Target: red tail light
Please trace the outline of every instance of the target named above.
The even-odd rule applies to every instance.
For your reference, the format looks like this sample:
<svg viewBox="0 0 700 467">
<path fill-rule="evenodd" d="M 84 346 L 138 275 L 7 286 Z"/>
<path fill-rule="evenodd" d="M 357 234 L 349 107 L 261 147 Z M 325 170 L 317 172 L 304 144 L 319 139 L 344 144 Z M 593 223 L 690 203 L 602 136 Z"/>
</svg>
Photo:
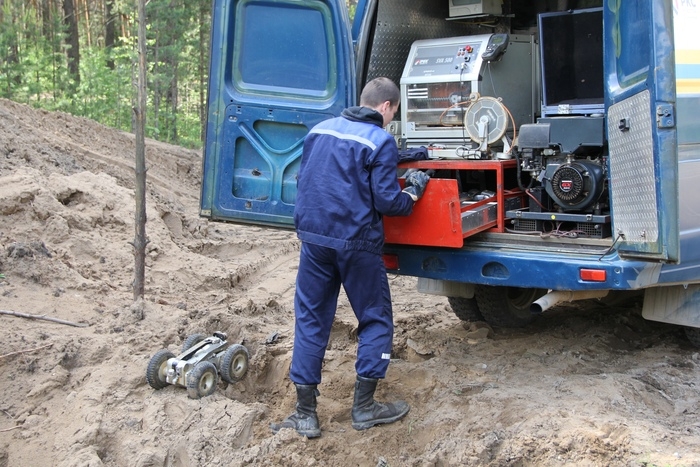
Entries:
<svg viewBox="0 0 700 467">
<path fill-rule="evenodd" d="M 399 268 L 399 260 L 397 255 L 393 254 L 384 254 L 383 257 L 384 264 L 386 269 L 393 270 L 398 270 Z"/>
<path fill-rule="evenodd" d="M 606 282 L 606 270 L 588 269 L 580 269 L 580 279 L 584 281 L 599 282 Z"/>
</svg>

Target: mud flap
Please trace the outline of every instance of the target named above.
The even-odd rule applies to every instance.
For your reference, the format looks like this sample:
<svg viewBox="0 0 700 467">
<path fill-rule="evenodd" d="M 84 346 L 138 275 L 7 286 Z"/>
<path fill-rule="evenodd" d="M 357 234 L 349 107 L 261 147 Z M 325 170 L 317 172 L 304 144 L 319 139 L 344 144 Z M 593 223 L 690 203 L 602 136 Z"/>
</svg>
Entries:
<svg viewBox="0 0 700 467">
<path fill-rule="evenodd" d="M 685 286 L 681 285 L 675 286 L 650 288 L 645 291 L 642 315 L 645 319 L 673 324 L 700 328 L 700 294 L 700 284 L 694 284 Z"/>
</svg>

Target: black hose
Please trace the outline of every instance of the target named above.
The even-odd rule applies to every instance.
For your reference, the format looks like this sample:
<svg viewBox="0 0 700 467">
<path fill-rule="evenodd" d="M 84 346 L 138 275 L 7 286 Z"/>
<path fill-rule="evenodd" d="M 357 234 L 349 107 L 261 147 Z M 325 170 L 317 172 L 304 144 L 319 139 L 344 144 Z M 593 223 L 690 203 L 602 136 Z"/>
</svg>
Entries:
<svg viewBox="0 0 700 467">
<path fill-rule="evenodd" d="M 518 186 L 522 191 L 526 191 L 532 187 L 534 180 L 531 176 L 530 181 L 528 187 L 524 187 L 521 179 L 522 175 L 521 162 L 520 157 L 521 153 L 518 148 L 519 147 L 515 146 L 512 148 L 512 152 L 516 160 L 516 171 Z"/>
</svg>

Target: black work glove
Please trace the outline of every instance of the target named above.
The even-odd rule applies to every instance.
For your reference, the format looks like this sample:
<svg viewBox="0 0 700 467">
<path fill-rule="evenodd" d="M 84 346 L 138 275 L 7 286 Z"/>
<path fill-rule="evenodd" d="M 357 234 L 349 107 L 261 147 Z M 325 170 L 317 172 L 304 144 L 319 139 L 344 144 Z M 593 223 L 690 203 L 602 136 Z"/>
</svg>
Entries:
<svg viewBox="0 0 700 467">
<path fill-rule="evenodd" d="M 406 175 L 404 192 L 410 195 L 413 200 L 416 201 L 422 197 L 424 193 L 426 187 L 430 178 L 425 172 L 419 171 L 414 171 Z"/>
</svg>

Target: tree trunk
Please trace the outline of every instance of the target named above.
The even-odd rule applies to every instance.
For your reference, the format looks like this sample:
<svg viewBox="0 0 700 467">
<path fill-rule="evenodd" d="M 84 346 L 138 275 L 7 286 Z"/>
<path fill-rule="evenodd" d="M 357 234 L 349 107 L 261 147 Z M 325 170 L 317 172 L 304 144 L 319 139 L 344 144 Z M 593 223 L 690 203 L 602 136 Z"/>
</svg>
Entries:
<svg viewBox="0 0 700 467">
<path fill-rule="evenodd" d="M 51 42 L 53 34 L 51 26 L 51 9 L 50 0 L 42 0 L 41 3 L 42 32 L 44 37 L 45 37 Z"/>
<path fill-rule="evenodd" d="M 0 0 L 0 18 L 4 28 L 6 23 L 10 24 L 12 30 L 5 45 L 6 49 L 5 53 L 0 58 L 8 64 L 6 76 L 6 96 L 11 97 L 15 88 L 21 85 L 23 77 L 19 70 L 20 68 L 20 49 L 18 41 L 19 31 L 19 22 L 12 4 L 8 10 L 10 18 L 4 18 L 5 8 L 3 0 Z"/>
<path fill-rule="evenodd" d="M 170 106 L 169 118 L 170 142 L 174 144 L 178 144 L 177 118 L 179 94 L 178 93 L 178 73 L 179 63 L 176 58 L 171 65 L 172 67 L 172 76 L 167 93 L 167 99 Z"/>
<path fill-rule="evenodd" d="M 137 104 L 134 110 L 136 123 L 135 139 L 136 145 L 135 169 L 136 179 L 135 197 L 136 197 L 134 250 L 135 261 L 133 291 L 134 302 L 143 298 L 145 278 L 145 251 L 147 242 L 146 233 L 146 202 L 145 198 L 146 186 L 145 144 L 146 86 L 146 27 L 145 0 L 138 0 L 138 57 Z"/>
<path fill-rule="evenodd" d="M 117 17 L 113 12 L 114 8 L 114 0 L 107 0 L 105 4 L 106 11 L 105 14 L 105 47 L 107 50 L 108 57 L 107 62 L 108 69 L 115 70 L 115 63 L 112 57 L 113 49 L 117 41 L 116 25 Z"/>
<path fill-rule="evenodd" d="M 90 24 L 90 14 L 89 7 L 87 1 L 83 0 L 82 5 L 81 4 L 81 0 L 76 0 L 76 16 L 79 21 L 81 10 L 84 10 L 85 20 L 85 25 L 84 32 L 85 30 L 86 42 L 89 49 L 92 45 L 92 36 Z"/>
<path fill-rule="evenodd" d="M 63 0 L 64 16 L 64 20 L 67 30 L 67 51 L 68 67 L 69 73 L 74 82 L 75 88 L 80 84 L 80 65 L 79 36 L 77 19 L 73 0 Z"/>
<path fill-rule="evenodd" d="M 159 134 L 160 126 L 160 105 L 161 101 L 160 80 L 160 47 L 159 34 L 156 32 L 156 39 L 152 47 L 153 53 L 152 83 L 153 101 L 153 119 L 152 126 L 157 134 Z"/>
</svg>

